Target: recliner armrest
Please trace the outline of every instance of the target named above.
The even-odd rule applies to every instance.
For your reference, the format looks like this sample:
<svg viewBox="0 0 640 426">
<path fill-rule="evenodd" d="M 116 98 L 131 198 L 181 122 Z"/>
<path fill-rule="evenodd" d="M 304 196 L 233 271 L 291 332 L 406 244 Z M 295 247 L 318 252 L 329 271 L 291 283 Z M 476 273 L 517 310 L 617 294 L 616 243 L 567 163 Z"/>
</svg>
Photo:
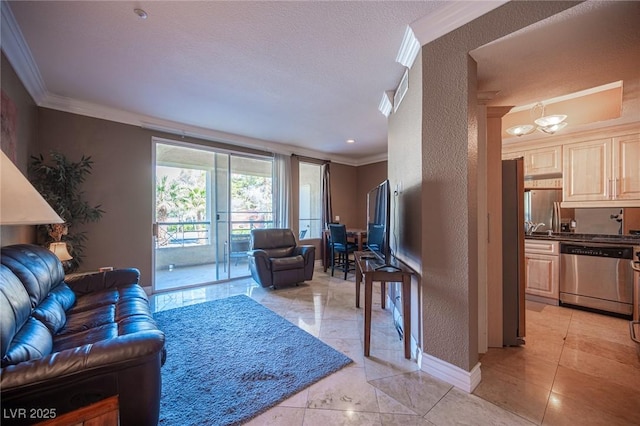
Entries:
<svg viewBox="0 0 640 426">
<path fill-rule="evenodd" d="M 305 259 L 305 263 L 308 263 L 310 259 L 312 262 L 315 261 L 315 246 L 311 245 L 298 245 L 294 250 L 294 255 L 301 255 Z"/>
<path fill-rule="evenodd" d="M 269 257 L 266 251 L 261 249 L 253 249 L 255 250 L 250 250 L 246 253 L 250 256 L 259 257 L 263 257 L 267 258 Z"/>
<path fill-rule="evenodd" d="M 78 274 L 65 277 L 65 281 L 69 286 L 77 295 L 81 295 L 116 287 L 123 285 L 138 284 L 140 277 L 140 271 L 136 268 L 124 268 L 111 271 L 99 272 L 94 272 L 83 274 Z"/>
</svg>

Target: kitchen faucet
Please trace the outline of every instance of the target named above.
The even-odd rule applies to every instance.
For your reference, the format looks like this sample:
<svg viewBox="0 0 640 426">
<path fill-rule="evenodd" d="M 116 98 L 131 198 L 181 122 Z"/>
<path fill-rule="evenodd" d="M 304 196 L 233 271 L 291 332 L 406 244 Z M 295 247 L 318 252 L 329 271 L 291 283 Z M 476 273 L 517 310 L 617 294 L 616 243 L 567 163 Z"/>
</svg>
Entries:
<svg viewBox="0 0 640 426">
<path fill-rule="evenodd" d="M 545 223 L 534 223 L 531 221 L 525 221 L 525 232 L 527 235 L 531 235 L 534 231 L 535 233 L 539 227 L 544 226 L 545 226 Z"/>
</svg>

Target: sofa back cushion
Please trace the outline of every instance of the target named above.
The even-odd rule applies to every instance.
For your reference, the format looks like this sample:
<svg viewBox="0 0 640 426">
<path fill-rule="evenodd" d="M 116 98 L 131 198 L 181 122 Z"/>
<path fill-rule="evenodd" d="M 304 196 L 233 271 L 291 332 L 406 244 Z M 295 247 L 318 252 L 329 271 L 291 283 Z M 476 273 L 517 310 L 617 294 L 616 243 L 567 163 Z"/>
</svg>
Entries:
<svg viewBox="0 0 640 426">
<path fill-rule="evenodd" d="M 0 255 L 1 264 L 10 269 L 19 279 L 29 295 L 31 308 L 34 308 L 47 297 L 51 289 L 62 283 L 64 279 L 64 271 L 61 263 L 57 257 L 50 251 L 43 247 L 27 244 L 20 244 L 2 247 Z"/>
<path fill-rule="evenodd" d="M 31 313 L 31 308 L 29 296 L 24 287 L 16 275 L 11 272 L 6 266 L 0 264 L 0 335 L 1 357 L 4 357 L 14 337 L 28 319 Z"/>
</svg>

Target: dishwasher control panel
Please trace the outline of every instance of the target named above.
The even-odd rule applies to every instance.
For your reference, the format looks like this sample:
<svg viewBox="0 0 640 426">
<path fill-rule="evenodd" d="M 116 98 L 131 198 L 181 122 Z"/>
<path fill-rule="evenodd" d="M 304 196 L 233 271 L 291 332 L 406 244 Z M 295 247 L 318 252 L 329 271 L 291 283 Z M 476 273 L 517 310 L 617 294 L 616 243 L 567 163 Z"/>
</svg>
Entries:
<svg viewBox="0 0 640 426">
<path fill-rule="evenodd" d="M 571 244 L 561 243 L 560 250 L 561 254 L 565 254 L 587 256 L 604 257 L 624 259 L 633 259 L 634 249 L 633 247 L 610 246 L 594 245 Z"/>
</svg>

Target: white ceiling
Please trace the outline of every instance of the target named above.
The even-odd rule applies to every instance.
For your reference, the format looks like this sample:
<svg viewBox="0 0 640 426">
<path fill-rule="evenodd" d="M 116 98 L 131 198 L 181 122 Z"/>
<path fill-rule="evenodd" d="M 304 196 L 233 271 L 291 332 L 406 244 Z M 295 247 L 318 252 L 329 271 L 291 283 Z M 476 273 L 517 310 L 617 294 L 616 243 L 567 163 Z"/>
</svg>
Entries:
<svg viewBox="0 0 640 426">
<path fill-rule="evenodd" d="M 18 73 L 26 67 L 15 63 L 16 58 L 32 63 L 26 85 L 39 105 L 137 124 L 149 124 L 204 135 L 265 147 L 277 144 L 302 154 L 315 153 L 356 163 L 386 155 L 387 120 L 377 109 L 383 93 L 396 88 L 405 68 L 395 61 L 407 26 L 454 7 L 478 16 L 501 3 L 422 1 L 341 2 L 137 1 L 30 2 L 10 1 L 10 9 L 24 41 L 22 56 L 4 51 Z M 500 91 L 493 103 L 520 105 L 594 86 L 593 81 L 602 81 L 612 68 L 622 68 L 629 73 L 626 57 L 638 47 L 638 2 L 597 4 L 591 1 L 589 7 L 582 5 L 472 53 L 478 62 L 480 90 Z M 148 18 L 142 21 L 134 12 L 136 6 L 148 12 Z M 449 32 L 449 28 L 429 26 L 435 36 Z M 3 10 L 3 38 L 7 26 Z M 617 41 L 609 45 L 612 32 Z M 353 137 L 355 145 L 344 142 Z M 637 24 L 630 31 L 629 22 Z"/>
</svg>

